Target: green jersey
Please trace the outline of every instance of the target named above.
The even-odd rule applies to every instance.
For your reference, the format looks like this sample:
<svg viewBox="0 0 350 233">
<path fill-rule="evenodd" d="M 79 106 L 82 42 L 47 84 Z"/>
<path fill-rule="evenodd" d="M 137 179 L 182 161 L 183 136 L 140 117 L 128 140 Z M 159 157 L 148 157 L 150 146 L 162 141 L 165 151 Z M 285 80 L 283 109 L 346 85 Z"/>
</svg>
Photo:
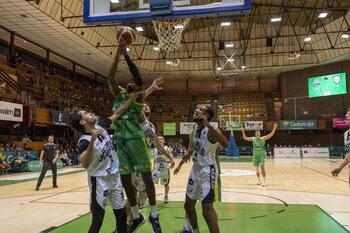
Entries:
<svg viewBox="0 0 350 233">
<path fill-rule="evenodd" d="M 143 104 L 135 102 L 130 105 L 130 106 L 126 112 L 113 124 L 112 128 L 115 130 L 114 135 L 115 138 L 130 139 L 135 139 L 144 137 L 144 133 L 142 127 L 142 118 Z M 129 99 L 131 95 L 123 91 L 121 91 L 118 95 L 113 106 L 113 113 L 119 108 Z"/>
<path fill-rule="evenodd" d="M 256 153 L 265 153 L 265 141 L 261 136 L 258 140 L 256 137 L 254 137 L 253 142 L 253 151 L 254 155 Z"/>
</svg>

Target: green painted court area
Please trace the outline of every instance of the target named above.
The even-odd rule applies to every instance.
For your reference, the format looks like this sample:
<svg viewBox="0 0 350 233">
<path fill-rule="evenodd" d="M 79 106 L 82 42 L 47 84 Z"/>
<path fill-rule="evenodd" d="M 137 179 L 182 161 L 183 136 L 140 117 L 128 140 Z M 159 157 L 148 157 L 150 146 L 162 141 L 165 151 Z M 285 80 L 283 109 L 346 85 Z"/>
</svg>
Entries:
<svg viewBox="0 0 350 233">
<path fill-rule="evenodd" d="M 321 209 L 317 206 L 313 205 L 291 205 L 287 206 L 278 204 L 246 204 L 224 203 L 215 203 L 218 214 L 220 229 L 222 233 L 319 233 L 340 233 L 349 232 Z M 170 202 L 166 207 L 159 203 L 160 220 L 164 233 L 175 233 L 182 229 L 184 218 L 183 202 Z M 91 219 L 91 214 L 87 214 L 63 225 L 49 232 L 58 233 L 87 233 Z M 113 213 L 111 209 L 107 208 L 104 223 L 100 232 L 109 233 L 115 229 L 115 221 Z M 200 205 L 198 205 L 197 212 L 199 219 L 199 224 L 201 233 L 209 233 L 204 220 L 201 216 L 201 212 Z M 152 232 L 148 221 L 139 229 L 138 233 L 148 233 Z M 149 209 L 145 209 L 141 212 L 148 217 L 149 213 Z"/>
</svg>

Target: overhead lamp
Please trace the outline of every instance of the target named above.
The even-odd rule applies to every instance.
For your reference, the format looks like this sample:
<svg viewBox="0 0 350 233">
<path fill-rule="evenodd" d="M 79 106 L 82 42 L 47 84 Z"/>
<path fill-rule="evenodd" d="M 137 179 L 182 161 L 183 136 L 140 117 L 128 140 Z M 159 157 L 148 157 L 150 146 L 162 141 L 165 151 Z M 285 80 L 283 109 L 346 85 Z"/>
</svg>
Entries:
<svg viewBox="0 0 350 233">
<path fill-rule="evenodd" d="M 226 26 L 230 26 L 231 24 L 231 22 L 221 22 L 221 26 L 224 26 L 222 27 Z"/>
<path fill-rule="evenodd" d="M 111 3 L 119 3 L 119 0 L 111 0 Z"/>
<path fill-rule="evenodd" d="M 228 48 L 233 48 L 234 46 L 234 44 L 232 43 L 228 44 L 226 44 L 225 47 Z"/>
<path fill-rule="evenodd" d="M 246 65 L 242 65 L 241 67 L 242 69 L 246 69 L 248 67 Z"/>
<path fill-rule="evenodd" d="M 156 51 L 160 51 L 160 48 L 158 47 L 153 47 L 153 50 Z"/>
<path fill-rule="evenodd" d="M 227 61 L 230 62 L 234 62 L 234 58 L 228 58 Z"/>
<path fill-rule="evenodd" d="M 215 68 L 218 70 L 216 71 L 221 71 L 223 69 L 220 67 Z"/>
<path fill-rule="evenodd" d="M 346 39 L 348 39 L 350 36 L 350 35 L 345 33 L 341 35 L 341 38 Z"/>
<path fill-rule="evenodd" d="M 310 42 L 312 38 L 309 36 L 305 38 L 304 41 L 305 42 Z"/>
<path fill-rule="evenodd" d="M 318 18 L 326 18 L 328 14 L 328 12 L 321 12 L 318 16 Z"/>
<path fill-rule="evenodd" d="M 144 31 L 143 27 L 139 26 L 138 26 L 134 29 L 136 29 L 136 31 L 140 32 Z"/>
<path fill-rule="evenodd" d="M 271 17 L 271 22 L 279 22 L 283 19 L 280 17 L 273 17 L 272 19 Z"/>
</svg>

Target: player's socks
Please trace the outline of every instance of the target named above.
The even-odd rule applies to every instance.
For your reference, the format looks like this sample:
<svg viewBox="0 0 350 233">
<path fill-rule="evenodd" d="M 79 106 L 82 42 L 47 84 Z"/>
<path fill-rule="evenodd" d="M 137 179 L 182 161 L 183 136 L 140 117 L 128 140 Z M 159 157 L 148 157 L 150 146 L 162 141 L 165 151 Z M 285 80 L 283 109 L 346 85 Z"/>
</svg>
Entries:
<svg viewBox="0 0 350 233">
<path fill-rule="evenodd" d="M 263 176 L 262 186 L 265 186 L 266 184 L 265 176 L 264 178 Z"/>
<path fill-rule="evenodd" d="M 152 206 L 151 207 L 151 217 L 153 218 L 157 218 L 158 214 L 157 211 L 157 207 L 158 206 L 154 205 Z"/>
<path fill-rule="evenodd" d="M 187 218 L 186 217 L 185 222 L 184 229 L 190 231 L 192 227 L 191 226 L 190 220 Z"/>
<path fill-rule="evenodd" d="M 140 216 L 139 212 L 138 207 L 137 205 L 129 207 L 131 208 L 131 212 L 132 212 L 133 219 L 138 219 Z"/>
<path fill-rule="evenodd" d="M 261 180 L 259 175 L 257 185 L 261 185 L 262 181 L 261 183 Z"/>
</svg>

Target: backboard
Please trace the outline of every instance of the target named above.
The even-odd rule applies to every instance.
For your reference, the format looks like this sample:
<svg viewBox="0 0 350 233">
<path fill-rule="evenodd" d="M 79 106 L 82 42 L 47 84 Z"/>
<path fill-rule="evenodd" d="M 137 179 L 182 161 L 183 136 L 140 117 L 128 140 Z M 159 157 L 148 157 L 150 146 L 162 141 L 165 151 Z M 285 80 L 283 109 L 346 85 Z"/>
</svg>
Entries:
<svg viewBox="0 0 350 233">
<path fill-rule="evenodd" d="M 183 18 L 194 18 L 216 16 L 226 16 L 245 13 L 251 9 L 251 0 L 84 0 L 84 22 L 91 24 L 130 22 L 140 22 L 160 19 Z M 168 2 L 171 6 L 171 10 L 160 15 L 155 15 L 150 9 L 150 1 Z"/>
</svg>

